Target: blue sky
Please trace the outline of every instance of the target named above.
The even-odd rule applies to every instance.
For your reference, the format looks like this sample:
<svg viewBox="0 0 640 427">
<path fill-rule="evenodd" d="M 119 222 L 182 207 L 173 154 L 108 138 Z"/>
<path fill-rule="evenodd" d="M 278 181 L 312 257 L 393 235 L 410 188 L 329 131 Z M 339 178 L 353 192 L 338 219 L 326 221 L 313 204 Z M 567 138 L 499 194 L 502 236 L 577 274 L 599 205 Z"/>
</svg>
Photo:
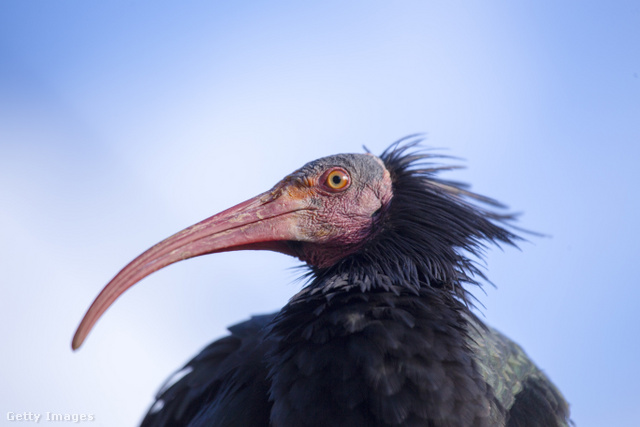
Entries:
<svg viewBox="0 0 640 427">
<path fill-rule="evenodd" d="M 638 251 L 640 128 L 640 6 L 634 1 L 588 2 L 569 1 L 485 2 L 287 2 L 131 1 L 91 2 L 4 1 L 0 9 L 0 330 L 4 345 L 0 353 L 0 417 L 6 423 L 6 412 L 94 413 L 96 426 L 137 424 L 163 380 L 207 343 L 225 333 L 225 327 L 255 314 L 278 310 L 297 290 L 295 260 L 268 252 L 229 253 L 185 261 L 148 278 L 127 293 L 106 313 L 79 352 L 71 353 L 70 339 L 84 312 L 105 283 L 132 258 L 170 234 L 267 189 L 285 175 L 311 159 L 340 152 L 359 152 L 364 144 L 376 154 L 399 137 L 425 131 L 426 144 L 463 159 L 467 169 L 450 173 L 447 177 L 472 183 L 474 190 L 501 200 L 521 214 L 520 225 L 548 235 L 522 244 L 520 249 L 492 249 L 487 256 L 487 274 L 497 287 L 478 294 L 486 321 L 518 341 L 565 393 L 578 426 L 633 425 L 640 416 L 640 369 Z"/>
</svg>

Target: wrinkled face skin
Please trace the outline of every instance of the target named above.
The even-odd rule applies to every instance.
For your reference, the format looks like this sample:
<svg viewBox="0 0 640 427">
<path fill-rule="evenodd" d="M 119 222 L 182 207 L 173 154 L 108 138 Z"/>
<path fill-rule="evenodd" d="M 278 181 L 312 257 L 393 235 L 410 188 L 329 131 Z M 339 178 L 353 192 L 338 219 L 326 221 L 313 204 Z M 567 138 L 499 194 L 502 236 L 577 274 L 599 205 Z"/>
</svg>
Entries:
<svg viewBox="0 0 640 427">
<path fill-rule="evenodd" d="M 388 204 L 392 196 L 392 188 L 390 176 L 380 159 L 370 154 L 351 154 L 326 157 L 309 163 L 280 182 L 273 190 L 288 192 L 291 196 L 306 201 L 308 208 L 299 212 L 297 220 L 293 225 L 297 239 L 288 243 L 293 255 L 316 267 L 329 267 L 342 258 L 358 250 L 373 231 L 377 216 Z"/>
<path fill-rule="evenodd" d="M 270 190 L 189 227 L 160 242 L 140 255 L 119 272 L 105 287 L 88 310 L 77 331 L 72 344 L 74 350 L 80 346 L 98 319 L 123 292 L 150 274 L 175 262 L 202 255 L 220 252 L 250 249 L 255 250 L 271 250 L 295 256 L 313 266 L 320 268 L 330 267 L 343 258 L 357 251 L 374 234 L 378 214 L 387 207 L 392 197 L 392 185 L 389 173 L 379 158 L 369 154 L 343 154 L 322 158 L 309 163 L 285 178 Z"/>
</svg>

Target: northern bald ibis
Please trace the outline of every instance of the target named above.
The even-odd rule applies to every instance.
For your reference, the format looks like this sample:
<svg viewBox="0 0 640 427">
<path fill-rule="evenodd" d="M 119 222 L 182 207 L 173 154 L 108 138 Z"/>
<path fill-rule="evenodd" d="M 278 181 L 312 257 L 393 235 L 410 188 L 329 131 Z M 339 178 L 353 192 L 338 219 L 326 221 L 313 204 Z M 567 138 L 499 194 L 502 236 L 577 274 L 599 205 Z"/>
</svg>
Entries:
<svg viewBox="0 0 640 427">
<path fill-rule="evenodd" d="M 71 347 L 78 349 L 96 321 L 124 291 L 148 275 L 175 262 L 210 253 L 248 249 L 272 250 L 299 258 L 308 265 L 307 284 L 277 313 L 255 317 L 229 328 L 231 334 L 209 345 L 185 366 L 180 379 L 163 387 L 141 425 L 146 426 L 392 426 L 568 426 L 569 407 L 559 391 L 514 342 L 481 322 L 471 309 L 472 297 L 465 288 L 485 280 L 476 263 L 487 243 L 513 244 L 518 238 L 510 225 L 513 215 L 497 213 L 502 206 L 493 200 L 468 191 L 464 185 L 440 179 L 437 173 L 450 168 L 433 163 L 438 156 L 417 149 L 418 140 L 399 140 L 378 157 L 371 154 L 341 154 L 314 160 L 286 177 L 268 191 L 190 227 L 153 246 L 120 271 L 98 296 L 79 325 Z"/>
</svg>

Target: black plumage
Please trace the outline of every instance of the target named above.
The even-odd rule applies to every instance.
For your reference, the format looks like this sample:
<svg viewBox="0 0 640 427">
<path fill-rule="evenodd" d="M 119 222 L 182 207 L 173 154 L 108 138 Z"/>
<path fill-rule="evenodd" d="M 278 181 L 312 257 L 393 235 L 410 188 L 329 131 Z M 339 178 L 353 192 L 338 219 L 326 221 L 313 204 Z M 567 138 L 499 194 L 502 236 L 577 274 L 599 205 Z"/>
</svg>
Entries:
<svg viewBox="0 0 640 427">
<path fill-rule="evenodd" d="M 437 156 L 416 150 L 417 140 L 400 140 L 378 158 L 371 155 L 336 155 L 310 162 L 263 195 L 260 203 L 269 203 L 297 190 L 308 195 L 314 214 L 297 223 L 312 228 L 267 248 L 264 243 L 251 244 L 297 256 L 308 263 L 307 285 L 277 314 L 258 316 L 230 328 L 230 335 L 209 345 L 182 370 L 178 379 L 163 387 L 141 425 L 238 426 L 567 426 L 569 409 L 562 395 L 516 344 L 481 322 L 470 309 L 473 298 L 465 287 L 479 284 L 486 279 L 476 263 L 488 243 L 512 245 L 518 238 L 510 224 L 514 217 L 496 212 L 502 205 L 469 191 L 464 185 L 440 179 L 437 173 L 450 168 L 436 165 Z M 350 186 L 345 189 L 320 188 L 328 171 L 345 171 Z M 320 222 L 321 233 L 307 224 Z"/>
</svg>

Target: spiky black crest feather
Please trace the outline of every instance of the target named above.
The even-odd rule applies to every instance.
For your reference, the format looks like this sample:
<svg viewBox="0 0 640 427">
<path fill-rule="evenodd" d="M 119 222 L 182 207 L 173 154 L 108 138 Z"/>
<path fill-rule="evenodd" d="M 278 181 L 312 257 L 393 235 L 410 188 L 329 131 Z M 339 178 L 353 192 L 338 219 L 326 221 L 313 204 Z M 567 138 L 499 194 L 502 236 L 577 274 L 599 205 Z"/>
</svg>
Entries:
<svg viewBox="0 0 640 427">
<path fill-rule="evenodd" d="M 378 213 L 371 239 L 360 251 L 343 259 L 333 266 L 323 269 L 311 268 L 309 288 L 328 292 L 335 288 L 359 286 L 363 291 L 376 288 L 395 291 L 402 288 L 416 294 L 421 287 L 439 288 L 449 292 L 471 306 L 471 297 L 464 287 L 465 283 L 479 285 L 487 279 L 475 261 L 482 260 L 484 251 L 488 243 L 513 245 L 519 237 L 506 228 L 515 216 L 511 214 L 502 214 L 491 209 L 501 209 L 505 207 L 494 200 L 469 191 L 465 184 L 440 179 L 437 175 L 443 171 L 459 168 L 435 164 L 433 160 L 447 157 L 419 150 L 420 139 L 410 136 L 394 143 L 380 155 L 391 176 L 393 187 L 393 196 L 389 205 Z"/>
</svg>

